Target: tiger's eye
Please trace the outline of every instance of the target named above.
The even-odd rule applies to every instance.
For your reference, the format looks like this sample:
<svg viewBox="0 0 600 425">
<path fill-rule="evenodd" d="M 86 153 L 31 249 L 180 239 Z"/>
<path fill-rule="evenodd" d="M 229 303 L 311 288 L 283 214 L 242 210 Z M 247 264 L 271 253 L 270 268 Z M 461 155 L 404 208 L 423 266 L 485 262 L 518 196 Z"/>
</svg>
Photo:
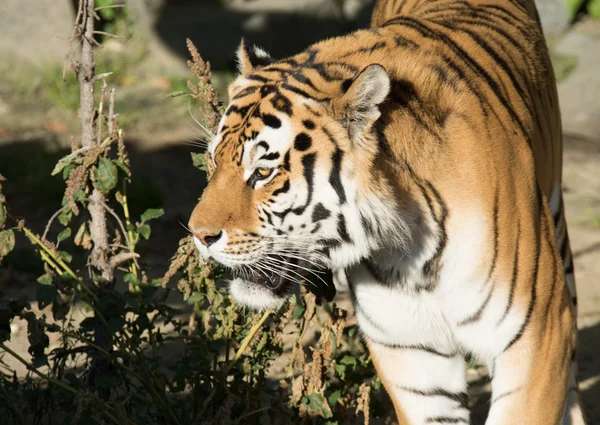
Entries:
<svg viewBox="0 0 600 425">
<path fill-rule="evenodd" d="M 254 171 L 261 177 L 264 178 L 268 177 L 271 173 L 272 170 L 268 168 L 258 168 Z"/>
</svg>

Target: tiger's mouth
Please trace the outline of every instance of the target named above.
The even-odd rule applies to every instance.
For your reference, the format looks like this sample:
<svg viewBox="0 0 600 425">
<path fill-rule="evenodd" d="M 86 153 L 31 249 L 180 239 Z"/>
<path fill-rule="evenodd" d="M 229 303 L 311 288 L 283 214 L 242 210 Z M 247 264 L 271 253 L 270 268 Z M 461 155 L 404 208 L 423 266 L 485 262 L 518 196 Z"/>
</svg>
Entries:
<svg viewBox="0 0 600 425">
<path fill-rule="evenodd" d="M 331 271 L 323 268 L 315 269 L 294 258 L 287 257 L 283 255 L 271 256 L 264 256 L 256 265 L 244 267 L 236 273 L 236 278 L 230 287 L 235 299 L 250 307 L 257 308 L 273 307 L 280 304 L 298 288 L 301 284 L 319 299 L 332 300 L 336 292 Z"/>
<path fill-rule="evenodd" d="M 279 256 L 270 256 L 265 258 L 260 267 L 251 267 L 245 268 L 238 273 L 239 277 L 247 281 L 261 286 L 274 292 L 280 290 L 284 285 L 293 283 L 304 277 L 298 270 L 298 261 L 289 257 Z"/>
</svg>

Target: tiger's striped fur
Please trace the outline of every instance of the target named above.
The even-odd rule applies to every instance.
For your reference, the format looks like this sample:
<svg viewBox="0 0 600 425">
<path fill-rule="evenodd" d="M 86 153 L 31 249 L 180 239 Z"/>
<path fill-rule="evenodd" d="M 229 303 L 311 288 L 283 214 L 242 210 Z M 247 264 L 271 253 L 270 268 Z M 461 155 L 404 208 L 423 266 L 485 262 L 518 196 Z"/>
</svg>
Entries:
<svg viewBox="0 0 600 425">
<path fill-rule="evenodd" d="M 374 361 L 402 424 L 469 423 L 464 357 L 468 352 L 483 361 L 492 373 L 492 404 L 486 424 L 583 424 L 576 381 L 576 299 L 572 264 L 561 192 L 561 126 L 555 80 L 533 0 L 379 0 L 373 13 L 372 28 L 317 43 L 298 55 L 277 61 L 260 49 L 243 41 L 239 52 L 241 75 L 230 87 L 230 104 L 209 147 L 212 177 L 189 222 L 200 253 L 241 272 L 231 285 L 232 294 L 242 303 L 258 309 L 279 305 L 294 288 L 293 283 L 325 266 L 334 271 L 337 286 L 349 287 L 356 315 Z"/>
</svg>

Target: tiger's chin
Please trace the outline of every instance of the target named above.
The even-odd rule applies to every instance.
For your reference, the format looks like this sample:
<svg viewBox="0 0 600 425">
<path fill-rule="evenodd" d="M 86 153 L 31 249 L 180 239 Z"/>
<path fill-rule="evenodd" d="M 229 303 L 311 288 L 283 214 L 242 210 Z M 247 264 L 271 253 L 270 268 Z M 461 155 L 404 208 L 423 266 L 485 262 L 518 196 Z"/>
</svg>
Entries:
<svg viewBox="0 0 600 425">
<path fill-rule="evenodd" d="M 236 302 L 246 307 L 256 310 L 274 309 L 279 307 L 284 303 L 294 290 L 294 286 L 292 282 L 282 279 L 281 282 L 273 282 L 273 284 L 277 283 L 277 285 L 268 285 L 251 281 L 244 278 L 238 277 L 230 282 L 230 291 Z"/>
</svg>

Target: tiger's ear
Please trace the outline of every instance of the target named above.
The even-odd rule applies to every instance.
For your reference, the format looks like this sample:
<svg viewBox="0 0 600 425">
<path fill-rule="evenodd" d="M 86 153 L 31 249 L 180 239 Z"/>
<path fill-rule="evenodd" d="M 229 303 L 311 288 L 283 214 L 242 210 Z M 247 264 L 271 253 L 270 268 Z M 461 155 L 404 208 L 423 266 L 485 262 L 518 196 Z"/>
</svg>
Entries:
<svg viewBox="0 0 600 425">
<path fill-rule="evenodd" d="M 390 79 L 384 67 L 378 64 L 373 64 L 368 66 L 354 77 L 354 79 L 348 82 L 346 92 L 339 98 L 334 100 L 332 104 L 334 115 L 343 122 L 347 127 L 351 140 L 357 141 L 365 131 L 367 127 L 379 118 L 380 114 L 379 106 L 386 98 L 390 90 Z"/>
<path fill-rule="evenodd" d="M 259 47 L 242 39 L 237 52 L 238 68 L 242 75 L 247 75 L 257 70 L 274 62 L 274 61 L 268 53 Z"/>
</svg>

